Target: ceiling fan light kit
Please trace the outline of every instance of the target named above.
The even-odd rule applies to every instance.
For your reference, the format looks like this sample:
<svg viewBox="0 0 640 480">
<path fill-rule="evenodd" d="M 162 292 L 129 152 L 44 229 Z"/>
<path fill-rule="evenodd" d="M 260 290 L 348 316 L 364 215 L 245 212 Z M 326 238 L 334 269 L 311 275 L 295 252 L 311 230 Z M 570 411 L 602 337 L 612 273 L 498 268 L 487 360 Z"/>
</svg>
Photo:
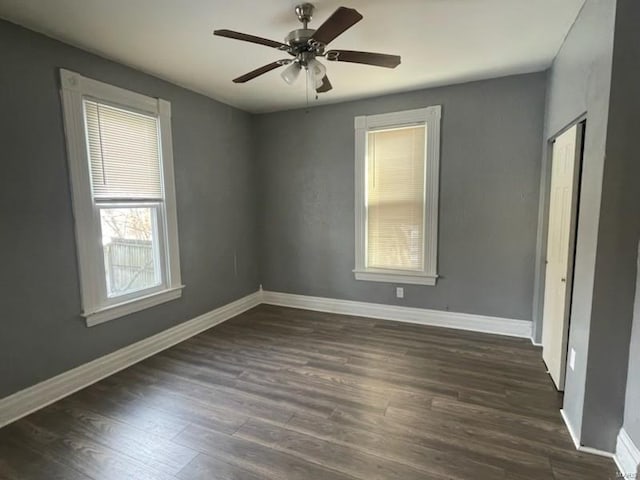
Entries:
<svg viewBox="0 0 640 480">
<path fill-rule="evenodd" d="M 401 56 L 349 50 L 330 50 L 325 52 L 326 45 L 364 18 L 354 8 L 340 7 L 316 30 L 307 28 L 313 16 L 314 6 L 310 3 L 304 3 L 295 7 L 295 13 L 304 28 L 291 31 L 285 38 L 285 44 L 275 41 L 251 35 L 229 30 L 214 30 L 215 35 L 262 45 L 277 49 L 286 52 L 293 57 L 273 62 L 234 79 L 233 83 L 244 83 L 279 67 L 287 65 L 281 76 L 287 84 L 293 84 L 299 76 L 302 69 L 306 69 L 309 82 L 315 89 L 318 94 L 331 90 L 332 86 L 326 73 L 326 68 L 316 57 L 322 57 L 329 61 L 356 63 L 389 68 L 396 68 L 401 62 Z"/>
<path fill-rule="evenodd" d="M 286 83 L 292 85 L 297 79 L 299 75 L 302 68 L 300 64 L 296 62 L 292 62 L 282 71 L 281 76 Z"/>
<path fill-rule="evenodd" d="M 312 58 L 307 61 L 306 67 L 310 81 L 314 87 L 314 89 L 318 89 L 323 83 L 323 79 L 326 75 L 326 67 L 320 62 L 316 58 Z"/>
</svg>

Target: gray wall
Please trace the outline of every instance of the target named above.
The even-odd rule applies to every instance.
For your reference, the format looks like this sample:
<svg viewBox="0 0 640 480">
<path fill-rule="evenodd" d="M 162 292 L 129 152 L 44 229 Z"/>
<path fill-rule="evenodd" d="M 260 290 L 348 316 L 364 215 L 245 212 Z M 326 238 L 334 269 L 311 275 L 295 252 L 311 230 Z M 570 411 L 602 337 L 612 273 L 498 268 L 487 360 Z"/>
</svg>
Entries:
<svg viewBox="0 0 640 480">
<path fill-rule="evenodd" d="M 640 4 L 627 0 L 614 1 L 588 0 L 549 72 L 502 78 L 302 110 L 253 116 L 165 82 L 0 20 L 0 106 L 0 159 L 4 173 L 0 179 L 0 312 L 0 398 L 255 291 L 260 279 L 269 290 L 526 319 L 537 313 L 543 280 L 540 274 L 546 227 L 547 152 L 540 145 L 586 112 L 588 120 L 583 171 L 570 346 L 577 350 L 577 370 L 568 372 L 564 408 L 583 444 L 611 451 L 623 416 L 627 362 L 629 368 L 625 426 L 636 442 L 640 443 L 638 413 L 640 344 L 638 302 L 629 358 L 638 238 L 640 234 L 640 190 L 633 182 L 640 177 L 640 163 L 633 155 L 638 130 L 640 41 L 633 20 L 640 16 Z M 183 281 L 187 286 L 181 299 L 89 329 L 79 315 L 80 301 L 71 205 L 57 73 L 59 67 L 171 102 Z M 353 117 L 434 105 L 443 104 L 438 286 L 405 286 L 405 300 L 395 299 L 393 284 L 355 281 L 351 271 L 354 264 Z"/>
<path fill-rule="evenodd" d="M 640 19 L 640 3 L 636 0 L 618 0 L 616 13 L 612 79 L 605 165 L 603 180 L 589 348 L 583 421 L 583 440 L 585 444 L 610 451 L 615 448 L 616 438 L 623 419 L 630 338 L 633 318 L 633 309 L 637 272 L 637 250 L 640 237 L 640 161 L 638 155 L 638 133 L 640 129 L 640 90 L 640 31 L 637 24 Z"/>
<path fill-rule="evenodd" d="M 588 347 L 595 273 L 595 266 L 606 141 L 611 80 L 615 2 L 610 0 L 587 0 L 556 58 L 549 73 L 545 127 L 545 142 L 586 112 L 587 118 L 578 225 L 572 308 L 570 323 L 569 347 L 576 349 L 576 366 L 574 371 L 567 369 L 564 402 L 564 411 L 577 436 L 582 439 L 582 423 L 587 367 Z M 541 220 L 539 233 L 537 270 L 540 275 L 546 249 L 546 224 Z M 542 199 L 541 212 L 546 212 L 548 191 L 548 156 L 546 150 L 543 158 Z M 537 282 L 538 292 L 542 292 L 543 284 Z M 541 315 L 536 315 L 536 323 L 541 322 Z M 542 329 L 537 328 L 538 339 Z M 542 312 L 538 306 L 536 313 Z"/>
<path fill-rule="evenodd" d="M 576 350 L 576 369 L 567 371 L 563 410 L 582 445 L 613 452 L 623 418 L 635 286 L 637 245 L 640 234 L 640 189 L 636 186 L 640 173 L 640 164 L 637 160 L 637 133 L 640 129 L 640 94 L 637 89 L 640 78 L 640 41 L 636 22 L 640 15 L 640 4 L 631 0 L 587 0 L 554 63 L 550 72 L 544 139 L 548 139 L 586 112 L 587 121 L 578 224 L 575 277 L 570 324 L 569 348 Z M 546 225 L 541 215 L 539 232 L 536 325 L 541 321 L 542 265 Z M 548 207 L 548 176 L 542 175 L 542 210 Z M 543 163 L 543 174 L 548 173 L 546 154 Z"/>
<path fill-rule="evenodd" d="M 428 308 L 531 320 L 539 178 L 546 78 L 543 72 L 400 94 L 315 108 L 260 115 L 256 117 L 257 153 L 261 183 L 261 278 L 265 290 Z M 405 285 L 405 299 L 396 299 L 392 284 L 356 281 L 352 272 L 354 263 L 354 117 L 438 105 L 443 105 L 441 155 L 440 218 L 438 262 L 440 278 L 436 287 Z"/>
<path fill-rule="evenodd" d="M 636 446 L 640 446 L 640 247 L 638 250 L 638 260 L 637 264 L 638 272 L 636 287 L 633 325 L 630 345 L 626 395 L 623 426 L 633 441 Z"/>
<path fill-rule="evenodd" d="M 258 286 L 255 197 L 251 123 L 250 115 L 157 79 L 0 20 L 0 109 L 0 161 L 3 169 L 0 181 L 0 398 L 210 310 L 256 290 Z M 80 299 L 73 224 L 57 71 L 60 66 L 93 78 L 152 96 L 159 96 L 171 102 L 182 276 L 186 286 L 181 299 L 88 329 L 80 315 Z M 238 254 L 238 272 L 234 273 L 233 252 Z"/>
</svg>

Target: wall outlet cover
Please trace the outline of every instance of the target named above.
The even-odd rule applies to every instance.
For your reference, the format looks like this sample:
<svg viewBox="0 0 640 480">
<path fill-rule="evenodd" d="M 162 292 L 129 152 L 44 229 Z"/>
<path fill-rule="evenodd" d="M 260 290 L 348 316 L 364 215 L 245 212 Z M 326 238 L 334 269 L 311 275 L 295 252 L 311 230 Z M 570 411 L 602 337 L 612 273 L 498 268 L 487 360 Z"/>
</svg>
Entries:
<svg viewBox="0 0 640 480">
<path fill-rule="evenodd" d="M 571 348 L 570 351 L 569 362 L 569 366 L 573 372 L 575 369 L 576 352 L 574 348 Z"/>
<path fill-rule="evenodd" d="M 399 298 L 404 298 L 404 288 L 402 287 L 396 287 L 396 297 Z"/>
</svg>

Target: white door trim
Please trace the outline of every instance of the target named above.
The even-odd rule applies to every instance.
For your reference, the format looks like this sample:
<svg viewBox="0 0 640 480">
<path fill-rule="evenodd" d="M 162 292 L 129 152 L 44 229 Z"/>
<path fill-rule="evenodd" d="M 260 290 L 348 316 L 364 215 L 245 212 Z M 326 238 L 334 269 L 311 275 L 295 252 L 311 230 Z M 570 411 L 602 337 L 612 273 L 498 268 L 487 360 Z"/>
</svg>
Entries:
<svg viewBox="0 0 640 480">
<path fill-rule="evenodd" d="M 631 475 L 640 473 L 640 449 L 635 444 L 624 428 L 621 428 L 617 438 L 616 450 L 614 459 L 621 473 L 627 476 L 626 478 L 636 478 Z"/>
<path fill-rule="evenodd" d="M 553 286 L 547 277 L 552 265 L 545 260 L 545 280 L 542 292 L 542 333 L 543 357 L 553 380 L 558 390 L 563 391 L 566 375 L 569 328 L 573 283 L 574 258 L 575 252 L 577 216 L 584 130 L 584 120 L 571 125 L 551 141 L 551 153 L 549 193 L 549 201 L 547 207 L 547 216 L 548 222 L 546 235 L 547 241 L 545 252 L 545 259 L 549 258 L 551 245 L 548 239 L 552 231 L 552 218 L 554 175 L 556 140 L 569 141 L 574 145 L 571 175 L 571 189 L 568 210 L 568 218 L 559 218 L 560 224 L 555 227 L 566 227 L 566 264 L 561 271 L 554 271 L 554 277 L 560 289 L 560 277 L 562 277 L 564 292 L 561 300 L 556 297 L 555 301 L 561 302 L 562 313 L 556 316 L 561 318 L 562 325 L 551 324 L 551 319 L 545 316 L 552 314 L 554 310 L 552 305 L 548 307 L 547 302 L 553 300 L 553 292 L 548 290 Z M 552 332 L 545 332 L 545 328 L 554 327 L 558 327 Z M 548 337 L 549 333 L 559 337 L 559 346 L 554 336 Z M 558 238 L 559 242 L 564 245 L 564 240 Z"/>
</svg>

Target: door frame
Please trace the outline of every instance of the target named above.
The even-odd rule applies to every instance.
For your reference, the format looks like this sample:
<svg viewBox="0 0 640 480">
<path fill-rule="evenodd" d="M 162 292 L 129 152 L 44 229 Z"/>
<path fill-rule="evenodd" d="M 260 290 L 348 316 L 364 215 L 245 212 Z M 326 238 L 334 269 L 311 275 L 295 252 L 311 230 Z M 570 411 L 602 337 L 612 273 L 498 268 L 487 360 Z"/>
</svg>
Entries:
<svg viewBox="0 0 640 480">
<path fill-rule="evenodd" d="M 577 243 L 577 228 L 581 199 L 581 188 L 584 152 L 587 123 L 587 115 L 585 112 L 548 138 L 545 143 L 544 161 L 541 174 L 540 196 L 538 222 L 538 232 L 536 258 L 536 267 L 534 288 L 533 329 L 532 344 L 541 347 L 544 308 L 547 245 L 549 222 L 550 195 L 553 158 L 553 144 L 558 137 L 574 126 L 578 126 L 577 133 L 577 156 L 574 169 L 573 203 L 570 226 L 571 225 L 569 248 L 569 266 L 567 274 L 567 283 L 565 307 L 565 318 L 563 332 L 563 343 L 566 349 L 561 360 L 561 377 L 558 389 L 563 390 L 566 377 L 566 369 L 568 362 L 568 343 L 573 292 L 576 247 Z"/>
<path fill-rule="evenodd" d="M 550 139 L 549 144 L 551 159 L 549 166 L 553 172 L 553 153 L 556 139 L 571 128 L 576 128 L 576 144 L 575 159 L 573 169 L 573 183 L 571 193 L 571 215 L 569 219 L 569 245 L 567 255 L 566 288 L 565 293 L 561 343 L 564 349 L 560 358 L 560 376 L 557 387 L 559 391 L 563 391 L 566 377 L 569 349 L 569 329 L 571 325 L 571 311 L 573 295 L 573 282 L 575 267 L 576 247 L 578 219 L 580 208 L 580 189 L 582 177 L 582 162 L 584 155 L 584 142 L 586 126 L 586 120 L 581 120 L 569 126 Z M 542 294 L 542 328 L 544 328 L 544 301 L 547 287 L 545 278 Z M 547 208 L 547 238 L 549 234 L 549 222 L 551 203 L 550 199 Z M 553 173 L 551 173 L 549 180 L 549 188 L 553 181 Z M 545 277 L 547 263 L 545 250 Z"/>
</svg>

